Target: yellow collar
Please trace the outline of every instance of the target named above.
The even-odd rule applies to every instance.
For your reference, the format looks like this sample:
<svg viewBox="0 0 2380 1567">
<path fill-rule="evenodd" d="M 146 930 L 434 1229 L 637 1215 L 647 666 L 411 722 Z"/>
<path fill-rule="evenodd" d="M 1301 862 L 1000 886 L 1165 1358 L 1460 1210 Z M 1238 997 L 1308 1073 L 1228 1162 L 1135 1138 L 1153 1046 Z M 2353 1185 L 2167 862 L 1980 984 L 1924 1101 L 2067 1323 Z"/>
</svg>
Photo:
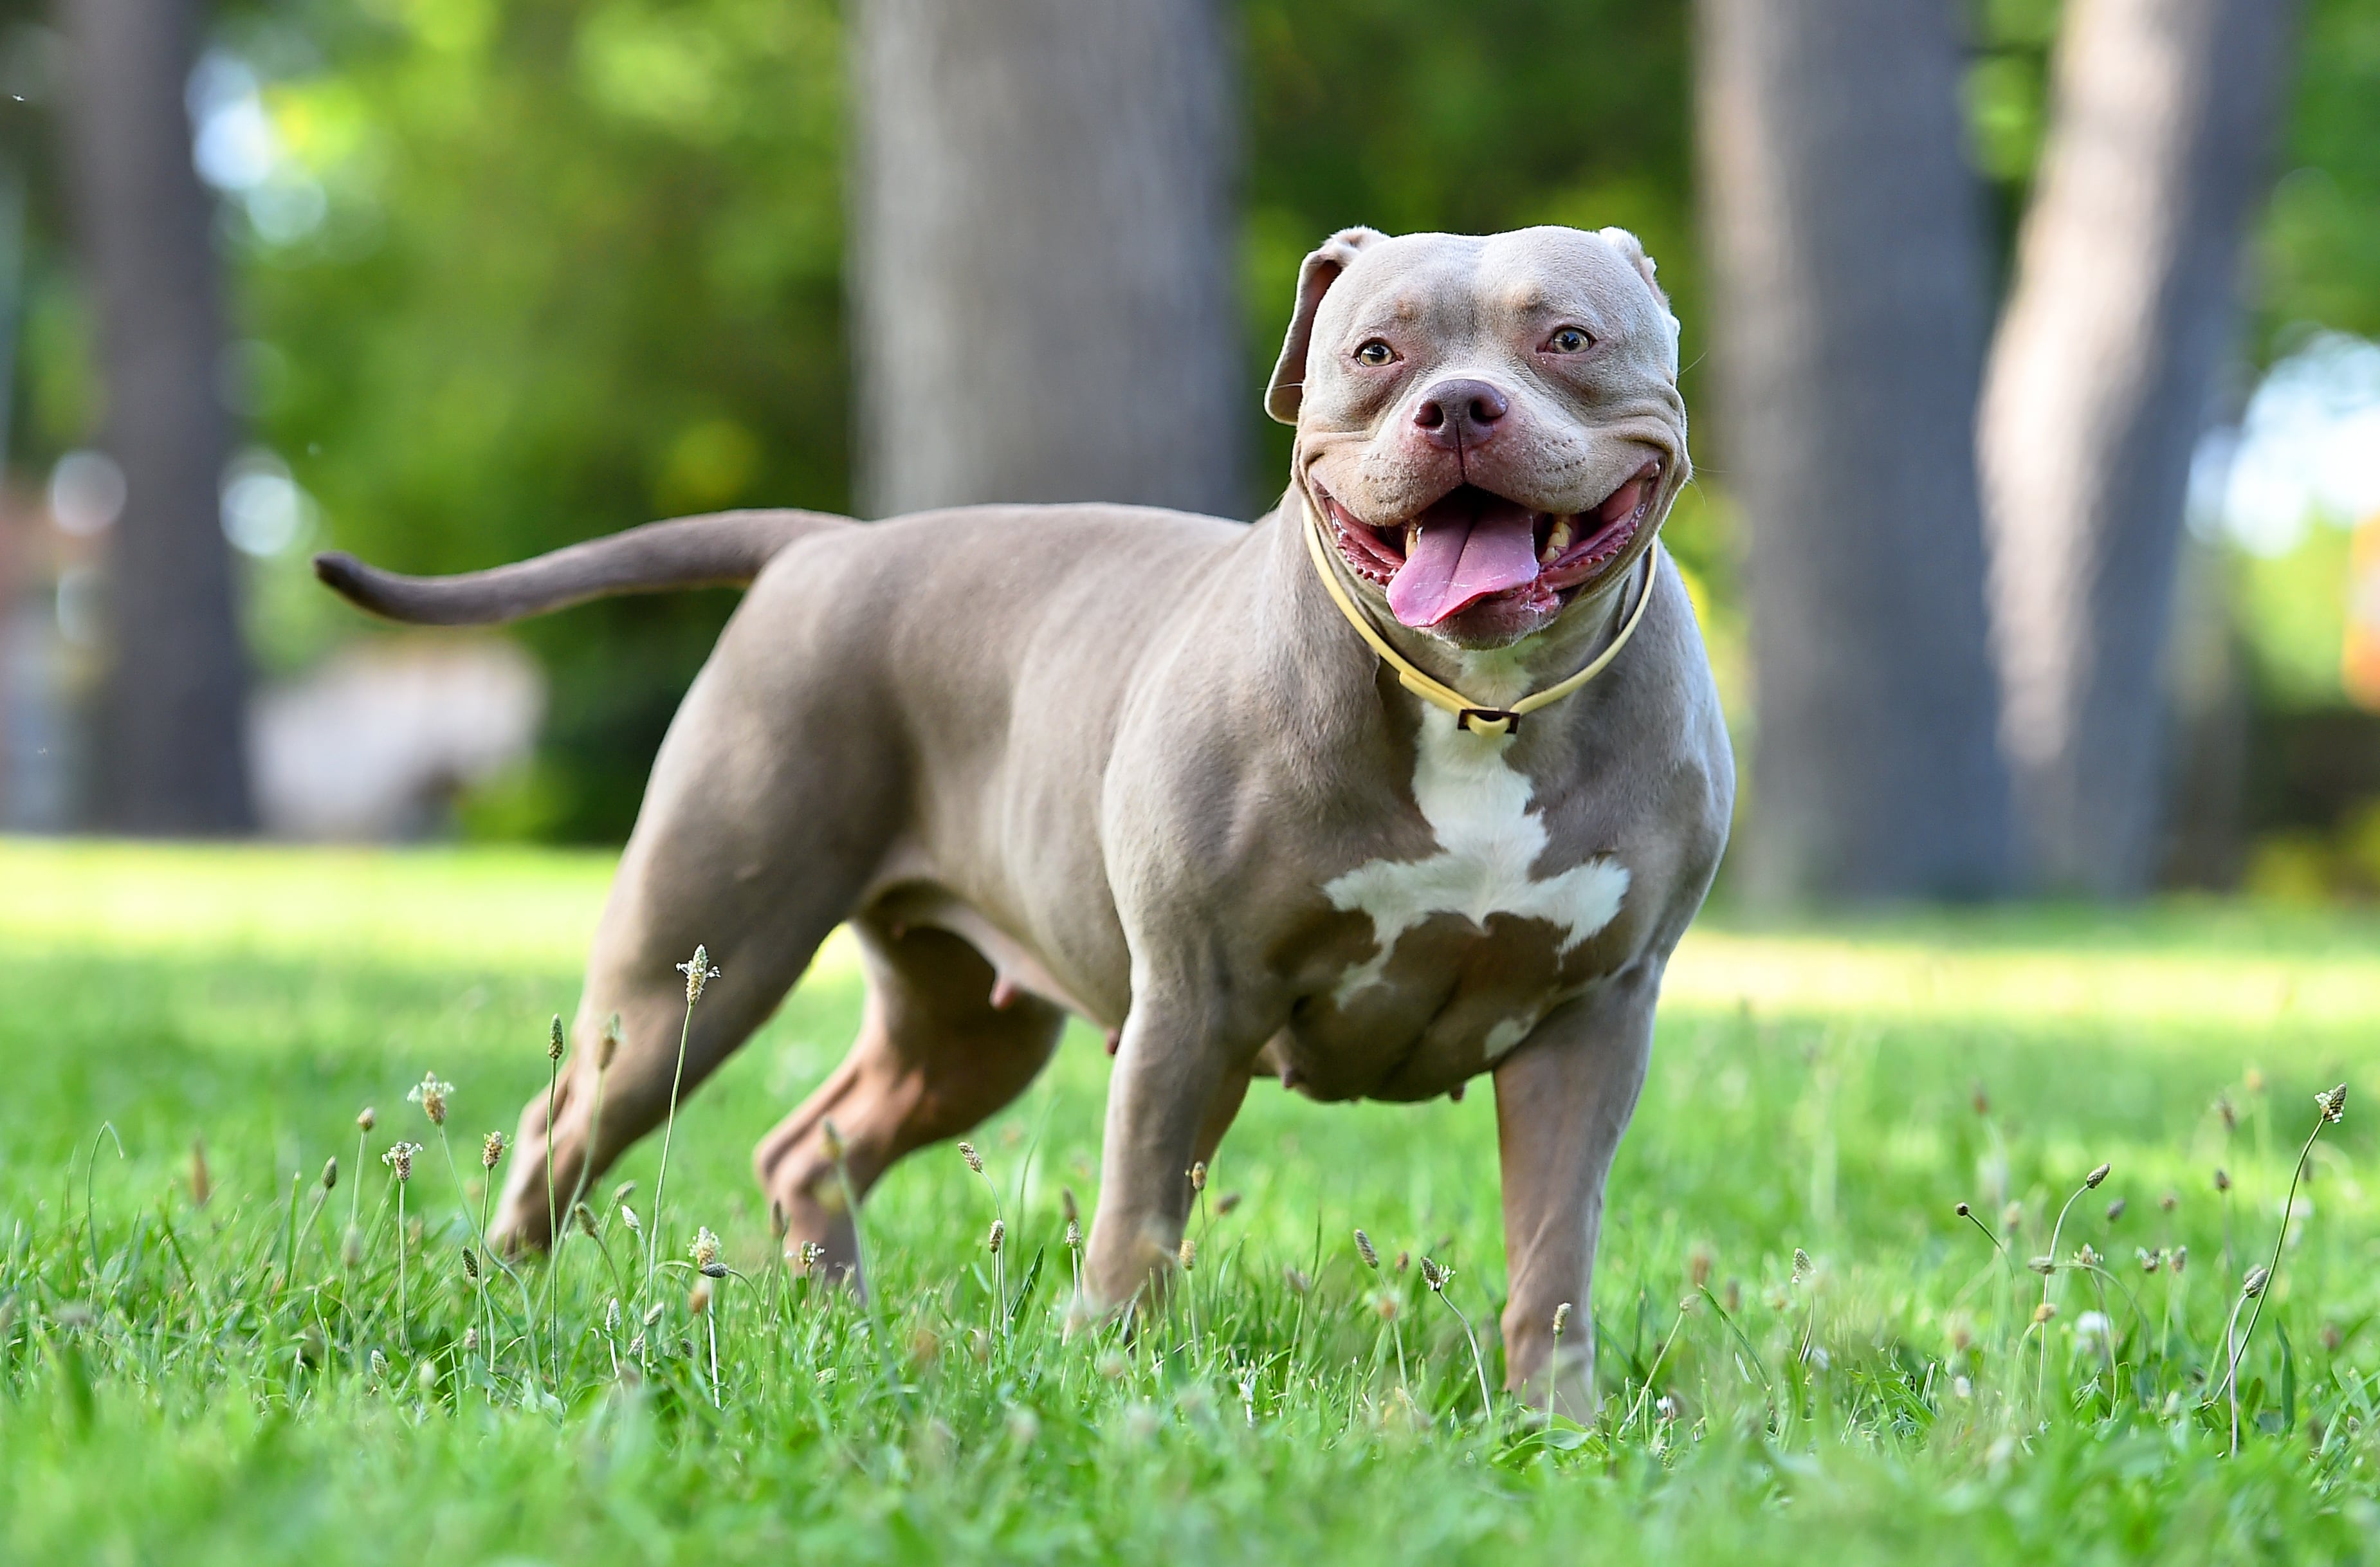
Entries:
<svg viewBox="0 0 2380 1567">
<path fill-rule="evenodd" d="M 1524 697 L 1507 710 L 1474 703 L 1450 686 L 1428 675 L 1395 650 L 1352 600 L 1329 565 L 1318 519 L 1300 496 L 1298 503 L 1305 516 L 1307 551 L 1329 594 L 1347 621 L 1385 663 L 1396 672 L 1401 685 L 1422 699 L 1453 715 L 1458 727 L 1487 735 L 1516 734 L 1519 719 L 1578 691 L 1609 666 L 1635 632 L 1651 600 L 1660 553 L 1658 541 L 1647 552 L 1645 579 L 1637 602 L 1609 646 L 1582 669 L 1550 687 Z"/>
</svg>

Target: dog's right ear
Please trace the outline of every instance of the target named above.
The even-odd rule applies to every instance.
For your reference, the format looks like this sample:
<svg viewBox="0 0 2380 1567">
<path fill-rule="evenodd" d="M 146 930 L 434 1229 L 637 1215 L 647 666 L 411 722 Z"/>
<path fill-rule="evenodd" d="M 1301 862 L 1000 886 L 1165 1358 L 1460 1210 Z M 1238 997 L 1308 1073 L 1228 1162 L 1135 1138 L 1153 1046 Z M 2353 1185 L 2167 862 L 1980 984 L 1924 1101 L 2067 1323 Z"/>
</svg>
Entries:
<svg viewBox="0 0 2380 1567">
<path fill-rule="evenodd" d="M 1325 294 L 1365 246 L 1386 237 L 1378 231 L 1359 226 L 1342 230 L 1305 258 L 1300 269 L 1293 314 L 1263 404 L 1268 414 L 1279 422 L 1294 425 L 1301 404 L 1313 320 Z"/>
</svg>

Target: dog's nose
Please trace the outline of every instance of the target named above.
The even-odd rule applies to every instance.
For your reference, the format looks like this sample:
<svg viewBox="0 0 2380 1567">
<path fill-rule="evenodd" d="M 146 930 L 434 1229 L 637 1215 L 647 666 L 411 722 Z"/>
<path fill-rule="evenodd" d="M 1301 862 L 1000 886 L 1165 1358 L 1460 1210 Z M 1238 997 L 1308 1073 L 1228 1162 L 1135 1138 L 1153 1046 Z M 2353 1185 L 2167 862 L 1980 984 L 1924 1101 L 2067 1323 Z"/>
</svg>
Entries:
<svg viewBox="0 0 2380 1567">
<path fill-rule="evenodd" d="M 1503 394 L 1489 383 L 1474 379 L 1451 379 L 1436 383 L 1424 393 L 1414 412 L 1414 423 L 1433 444 L 1450 448 L 1479 444 L 1494 432 L 1510 409 L 1509 401 Z"/>
</svg>

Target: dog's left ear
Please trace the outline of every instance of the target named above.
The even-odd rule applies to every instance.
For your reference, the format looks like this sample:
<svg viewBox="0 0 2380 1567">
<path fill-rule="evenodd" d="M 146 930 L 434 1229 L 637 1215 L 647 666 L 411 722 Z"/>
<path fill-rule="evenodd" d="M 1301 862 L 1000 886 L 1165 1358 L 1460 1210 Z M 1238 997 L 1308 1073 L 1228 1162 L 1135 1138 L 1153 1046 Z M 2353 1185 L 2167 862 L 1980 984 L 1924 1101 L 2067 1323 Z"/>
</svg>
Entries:
<svg viewBox="0 0 2380 1567">
<path fill-rule="evenodd" d="M 1627 261 L 1651 291 L 1659 306 L 1668 334 L 1668 356 L 1670 375 L 1674 379 L 1678 370 L 1681 325 L 1671 309 L 1669 298 L 1656 279 L 1656 264 L 1645 251 L 1640 240 L 1630 231 L 1617 227 L 1607 227 L 1598 231 L 1598 237 L 1617 250 Z"/>
<path fill-rule="evenodd" d="M 1657 266 L 1634 234 L 1625 229 L 1614 226 L 1598 230 L 1598 237 L 1613 247 L 1633 268 L 1652 291 L 1666 312 L 1670 307 L 1669 298 L 1657 282 Z"/>
<path fill-rule="evenodd" d="M 1300 268 L 1294 311 L 1265 397 L 1265 411 L 1279 422 L 1294 425 L 1300 408 L 1313 321 L 1325 294 L 1364 247 L 1386 237 L 1367 227 L 1352 227 L 1337 233 L 1305 259 Z"/>
</svg>

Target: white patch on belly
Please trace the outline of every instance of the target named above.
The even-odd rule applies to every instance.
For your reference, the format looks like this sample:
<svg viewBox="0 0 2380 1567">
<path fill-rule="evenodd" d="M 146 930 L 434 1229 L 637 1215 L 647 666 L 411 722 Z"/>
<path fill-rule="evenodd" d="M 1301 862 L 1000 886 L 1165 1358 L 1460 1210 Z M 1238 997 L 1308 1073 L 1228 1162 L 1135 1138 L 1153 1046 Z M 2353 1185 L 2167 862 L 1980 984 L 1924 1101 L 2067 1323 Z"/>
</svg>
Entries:
<svg viewBox="0 0 2380 1567">
<path fill-rule="evenodd" d="M 1480 735 L 1456 729 L 1452 716 L 1433 707 L 1423 711 L 1414 786 L 1415 799 L 1439 846 L 1439 853 L 1421 861 L 1373 860 L 1329 881 L 1322 889 L 1335 908 L 1368 914 L 1379 949 L 1371 959 L 1346 971 L 1334 990 L 1339 1005 L 1381 978 L 1401 936 L 1438 914 L 1458 914 L 1483 929 L 1491 913 L 1542 919 L 1561 928 L 1560 954 L 1566 954 L 1615 918 L 1629 883 L 1629 870 L 1616 860 L 1598 856 L 1540 881 L 1529 870 L 1544 851 L 1550 836 L 1541 815 L 1530 809 L 1533 784 L 1504 759 L 1513 736 Z"/>
<path fill-rule="evenodd" d="M 1490 1028 L 1484 1042 L 1484 1051 L 1487 1061 L 1492 1063 L 1524 1041 L 1534 1029 L 1538 1020 L 1535 1013 L 1504 1018 Z"/>
</svg>

